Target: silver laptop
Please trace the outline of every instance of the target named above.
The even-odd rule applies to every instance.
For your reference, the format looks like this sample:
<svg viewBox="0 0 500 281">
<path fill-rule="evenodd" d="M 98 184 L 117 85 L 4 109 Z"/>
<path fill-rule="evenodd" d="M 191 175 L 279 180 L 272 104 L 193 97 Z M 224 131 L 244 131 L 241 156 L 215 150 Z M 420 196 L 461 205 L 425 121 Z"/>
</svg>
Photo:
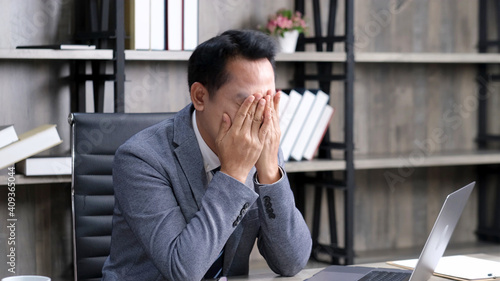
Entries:
<svg viewBox="0 0 500 281">
<path fill-rule="evenodd" d="M 425 281 L 429 279 L 433 273 L 440 259 L 443 255 L 454 230 L 476 182 L 472 182 L 464 187 L 448 195 L 437 218 L 419 258 L 414 271 L 394 269 L 333 265 L 326 268 L 306 281 L 328 281 L 332 280 L 353 281 L 376 280 L 393 280 L 414 281 Z M 386 275 L 381 279 L 371 279 L 373 275 Z"/>
</svg>

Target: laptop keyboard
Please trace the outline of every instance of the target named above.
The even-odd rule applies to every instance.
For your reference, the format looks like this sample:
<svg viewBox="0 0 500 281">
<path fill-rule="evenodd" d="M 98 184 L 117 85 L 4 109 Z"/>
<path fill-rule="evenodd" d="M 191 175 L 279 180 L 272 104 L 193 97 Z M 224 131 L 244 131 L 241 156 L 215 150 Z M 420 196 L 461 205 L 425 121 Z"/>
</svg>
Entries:
<svg viewBox="0 0 500 281">
<path fill-rule="evenodd" d="M 359 281 L 406 281 L 410 279 L 411 273 L 403 272 L 395 272 L 377 271 L 375 270 L 370 272 L 366 275 L 362 277 Z"/>
</svg>

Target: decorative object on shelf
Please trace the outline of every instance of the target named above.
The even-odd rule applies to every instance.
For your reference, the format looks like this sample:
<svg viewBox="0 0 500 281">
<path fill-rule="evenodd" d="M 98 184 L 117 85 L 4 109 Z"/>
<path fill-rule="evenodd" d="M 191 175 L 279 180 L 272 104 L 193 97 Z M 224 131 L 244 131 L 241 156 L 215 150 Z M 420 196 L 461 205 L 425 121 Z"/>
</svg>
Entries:
<svg viewBox="0 0 500 281">
<path fill-rule="evenodd" d="M 294 53 L 296 48 L 297 42 L 299 36 L 299 32 L 297 30 L 293 30 L 291 31 L 287 31 L 283 33 L 283 36 L 278 36 L 278 42 L 280 47 L 280 51 L 283 53 Z"/>
<path fill-rule="evenodd" d="M 294 53 L 296 46 L 298 37 L 300 33 L 305 33 L 307 25 L 301 13 L 297 11 L 293 12 L 290 10 L 284 9 L 280 9 L 273 15 L 269 19 L 265 28 L 261 29 L 266 33 L 273 36 L 277 36 L 280 47 L 281 52 L 288 53 Z"/>
</svg>

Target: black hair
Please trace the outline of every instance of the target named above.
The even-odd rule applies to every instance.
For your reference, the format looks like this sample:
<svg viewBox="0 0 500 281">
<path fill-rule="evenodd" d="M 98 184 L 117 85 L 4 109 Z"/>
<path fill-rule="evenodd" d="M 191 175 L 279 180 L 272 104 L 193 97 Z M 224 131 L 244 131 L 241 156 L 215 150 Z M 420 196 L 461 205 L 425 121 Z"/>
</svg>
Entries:
<svg viewBox="0 0 500 281">
<path fill-rule="evenodd" d="M 210 95 L 211 95 L 227 82 L 229 75 L 226 70 L 227 62 L 231 59 L 238 57 L 242 57 L 249 60 L 256 60 L 264 58 L 268 59 L 274 70 L 275 66 L 276 43 L 274 39 L 260 31 L 250 30 L 229 30 L 204 42 L 195 49 L 189 59 L 188 66 L 188 84 L 190 90 L 193 83 L 198 82 L 204 85 L 207 89 Z"/>
</svg>

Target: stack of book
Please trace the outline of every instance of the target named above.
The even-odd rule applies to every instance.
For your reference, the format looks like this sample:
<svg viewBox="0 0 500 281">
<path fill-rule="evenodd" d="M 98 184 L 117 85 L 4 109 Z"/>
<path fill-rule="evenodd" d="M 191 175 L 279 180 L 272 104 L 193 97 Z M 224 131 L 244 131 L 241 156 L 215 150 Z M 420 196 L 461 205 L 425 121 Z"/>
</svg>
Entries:
<svg viewBox="0 0 500 281">
<path fill-rule="evenodd" d="M 0 126 L 0 169 L 6 168 L 16 163 L 16 171 L 28 176 L 51 175 L 67 175 L 71 174 L 71 157 L 32 157 L 61 143 L 63 143 L 56 129 L 56 125 L 45 124 L 18 136 L 13 125 Z"/>
<path fill-rule="evenodd" d="M 329 104 L 329 95 L 320 90 L 296 89 L 292 89 L 289 93 L 281 92 L 280 110 L 280 121 L 281 137 L 280 144 L 285 161 L 292 159 L 297 161 L 313 159 L 326 132 L 333 115 L 334 109 Z"/>
<path fill-rule="evenodd" d="M 199 5 L 198 0 L 130 0 L 125 2 L 125 16 L 126 48 L 134 50 L 169 50 L 173 51 L 188 50 L 194 50 L 198 44 L 198 15 Z"/>
</svg>

